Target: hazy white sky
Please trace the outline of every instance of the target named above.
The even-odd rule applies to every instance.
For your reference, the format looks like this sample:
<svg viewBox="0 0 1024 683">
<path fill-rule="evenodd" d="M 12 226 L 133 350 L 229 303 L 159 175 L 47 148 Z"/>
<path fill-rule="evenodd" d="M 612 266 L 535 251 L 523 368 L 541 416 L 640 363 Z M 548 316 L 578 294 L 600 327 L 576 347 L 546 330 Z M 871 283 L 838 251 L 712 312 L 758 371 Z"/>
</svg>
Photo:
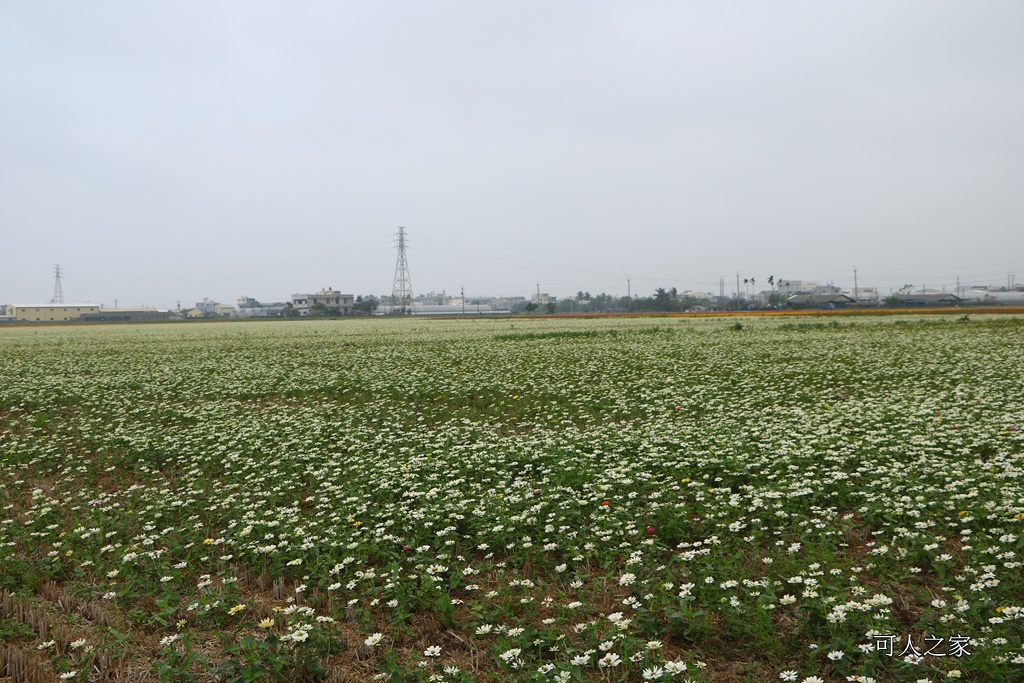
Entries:
<svg viewBox="0 0 1024 683">
<path fill-rule="evenodd" d="M 851 287 L 856 265 L 862 286 L 969 284 L 1024 278 L 1024 4 L 1015 1 L 735 2 L 558 1 L 302 2 L 59 2 L 8 0 L 0 12 L 0 303 L 46 302 L 53 295 L 53 265 L 63 265 L 65 300 L 168 307 L 208 297 L 232 304 L 241 294 L 272 301 L 328 285 L 352 293 L 388 293 L 393 283 L 396 226 L 407 227 L 413 290 L 526 295 L 536 288 L 564 296 L 582 290 L 625 294 L 627 275 L 641 296 L 660 286 L 717 291 L 721 275 L 732 292 L 736 277 L 830 280 Z"/>
</svg>

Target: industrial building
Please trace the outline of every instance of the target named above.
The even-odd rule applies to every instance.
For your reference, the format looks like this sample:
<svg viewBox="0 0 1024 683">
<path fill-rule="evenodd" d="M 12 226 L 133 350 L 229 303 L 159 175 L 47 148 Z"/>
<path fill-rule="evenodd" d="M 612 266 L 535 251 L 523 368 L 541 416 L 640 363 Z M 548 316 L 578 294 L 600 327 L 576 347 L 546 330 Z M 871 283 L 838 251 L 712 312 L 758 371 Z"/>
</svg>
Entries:
<svg viewBox="0 0 1024 683">
<path fill-rule="evenodd" d="M 9 320 L 19 322 L 57 322 L 79 320 L 83 314 L 92 313 L 101 310 L 98 304 L 77 304 L 52 303 L 46 304 L 4 305 L 4 317 Z"/>
<path fill-rule="evenodd" d="M 83 313 L 79 319 L 86 322 L 147 322 L 180 319 L 172 311 L 143 307 L 141 308 L 120 308 L 116 309 L 104 308 L 94 312 Z"/>
</svg>

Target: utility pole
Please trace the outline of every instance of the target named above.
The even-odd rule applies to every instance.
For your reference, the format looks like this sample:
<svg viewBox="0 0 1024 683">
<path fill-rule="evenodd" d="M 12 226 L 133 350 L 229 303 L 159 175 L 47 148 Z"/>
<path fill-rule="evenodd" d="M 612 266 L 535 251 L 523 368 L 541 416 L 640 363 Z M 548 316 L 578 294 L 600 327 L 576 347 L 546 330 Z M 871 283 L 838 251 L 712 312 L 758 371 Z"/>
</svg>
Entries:
<svg viewBox="0 0 1024 683">
<path fill-rule="evenodd" d="M 412 297 L 411 280 L 408 267 L 406 252 L 407 245 L 404 227 L 399 227 L 397 246 L 398 251 L 393 286 L 392 298 L 395 305 L 400 305 L 402 314 L 408 313 L 407 307 L 411 305 Z"/>
<path fill-rule="evenodd" d="M 956 278 L 956 296 L 959 297 L 960 295 L 960 281 L 959 274 Z"/>
<path fill-rule="evenodd" d="M 855 308 L 859 308 L 859 291 L 857 273 L 857 269 L 854 265 L 854 282 L 855 280 L 854 292 Z"/>
<path fill-rule="evenodd" d="M 462 314 L 464 317 L 466 313 L 465 306 L 466 305 L 465 298 L 465 291 L 464 286 L 461 286 L 462 308 Z"/>
<path fill-rule="evenodd" d="M 114 301 L 114 308 L 115 310 L 118 308 L 118 304 L 119 300 L 116 296 L 115 298 Z"/>
<path fill-rule="evenodd" d="M 740 293 L 739 278 L 739 274 L 737 270 L 736 277 L 736 309 L 739 310 L 740 308 Z"/>
<path fill-rule="evenodd" d="M 632 305 L 631 288 L 631 281 L 629 277 L 627 277 L 627 312 L 631 312 Z"/>
<path fill-rule="evenodd" d="M 719 300 L 720 304 L 725 302 L 724 301 L 724 277 L 720 277 L 720 295 Z"/>
<path fill-rule="evenodd" d="M 55 267 L 55 275 L 54 294 L 51 303 L 57 304 L 61 304 L 65 303 L 62 288 L 62 272 L 61 267 L 58 263 Z"/>
</svg>

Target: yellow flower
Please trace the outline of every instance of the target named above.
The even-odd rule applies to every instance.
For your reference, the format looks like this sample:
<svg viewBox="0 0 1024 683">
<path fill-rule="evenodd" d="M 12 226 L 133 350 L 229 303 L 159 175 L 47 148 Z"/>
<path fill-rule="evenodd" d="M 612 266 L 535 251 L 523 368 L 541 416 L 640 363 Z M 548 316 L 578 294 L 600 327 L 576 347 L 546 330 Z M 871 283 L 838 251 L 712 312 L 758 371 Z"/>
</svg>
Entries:
<svg viewBox="0 0 1024 683">
<path fill-rule="evenodd" d="M 259 627 L 266 629 L 271 628 L 274 624 L 274 618 L 267 618 L 259 622 Z"/>
</svg>

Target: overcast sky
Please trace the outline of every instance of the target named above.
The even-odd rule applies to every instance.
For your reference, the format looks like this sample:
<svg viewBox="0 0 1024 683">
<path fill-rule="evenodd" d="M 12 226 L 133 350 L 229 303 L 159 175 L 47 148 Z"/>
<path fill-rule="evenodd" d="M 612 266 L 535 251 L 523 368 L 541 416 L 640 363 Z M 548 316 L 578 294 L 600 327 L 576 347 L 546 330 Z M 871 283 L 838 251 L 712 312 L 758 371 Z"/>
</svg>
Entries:
<svg viewBox="0 0 1024 683">
<path fill-rule="evenodd" d="M 7 0 L 0 13 L 0 303 L 43 303 L 53 296 L 53 265 L 63 266 L 65 300 L 167 307 L 209 298 L 232 304 L 242 294 L 271 302 L 330 285 L 350 294 L 391 292 L 397 226 L 407 227 L 413 292 L 525 295 L 536 289 L 558 295 L 605 292 L 647 295 L 660 286 L 718 292 L 720 276 L 731 293 L 737 277 L 821 280 L 852 287 L 855 265 L 861 286 L 952 286 L 1024 279 L 1024 3 L 1014 1 L 738 2 L 551 1 L 227 2 L 58 2 Z"/>
</svg>

